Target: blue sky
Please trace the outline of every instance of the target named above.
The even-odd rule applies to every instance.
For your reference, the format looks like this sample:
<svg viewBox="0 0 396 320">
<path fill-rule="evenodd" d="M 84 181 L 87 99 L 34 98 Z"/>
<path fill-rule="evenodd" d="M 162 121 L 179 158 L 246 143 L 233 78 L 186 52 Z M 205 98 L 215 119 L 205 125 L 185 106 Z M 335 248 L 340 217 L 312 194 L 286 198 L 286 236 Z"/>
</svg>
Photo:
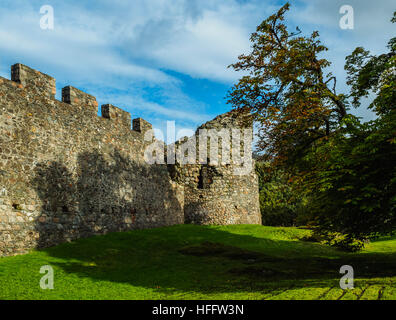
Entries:
<svg viewBox="0 0 396 320">
<path fill-rule="evenodd" d="M 249 51 L 249 36 L 260 22 L 278 9 L 286 1 L 254 0 L 141 0 L 125 1 L 121 0 L 71 1 L 42 0 L 38 1 L 0 0 L 0 75 L 9 79 L 11 65 L 18 62 L 35 68 L 56 78 L 59 99 L 62 86 L 71 85 L 97 97 L 99 104 L 111 103 L 130 112 L 133 118 L 142 117 L 158 128 L 164 128 L 167 120 L 176 122 L 177 127 L 194 129 L 202 123 L 230 109 L 224 98 L 227 92 L 241 75 L 226 67 L 236 61 L 238 55 Z M 288 15 L 288 23 L 293 28 L 298 25 L 306 35 L 318 29 L 322 40 L 329 48 L 326 57 L 334 63 L 330 69 L 338 78 L 338 92 L 346 91 L 344 67 L 344 58 L 357 46 L 363 46 L 375 53 L 383 53 L 388 40 L 395 35 L 396 28 L 389 21 L 396 6 L 394 0 L 331 0 L 301 0 L 291 1 L 292 7 Z M 354 8 L 355 26 L 354 30 L 343 30 L 339 27 L 340 7 L 346 3 Z M 40 28 L 40 8 L 44 5 L 51 5 L 54 9 L 54 30 L 44 30 Z M 373 117 L 365 108 L 367 101 L 355 113 L 369 120 Z"/>
</svg>

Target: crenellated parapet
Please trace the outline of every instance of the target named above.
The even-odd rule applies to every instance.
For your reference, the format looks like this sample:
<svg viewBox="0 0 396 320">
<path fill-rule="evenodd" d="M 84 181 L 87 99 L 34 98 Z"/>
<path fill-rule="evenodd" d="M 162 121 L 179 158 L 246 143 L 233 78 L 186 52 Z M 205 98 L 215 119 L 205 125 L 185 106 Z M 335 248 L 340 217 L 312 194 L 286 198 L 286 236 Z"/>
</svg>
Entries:
<svg viewBox="0 0 396 320">
<path fill-rule="evenodd" d="M 26 90 L 36 97 L 41 97 L 47 99 L 55 100 L 56 90 L 56 82 L 55 78 L 33 69 L 23 64 L 18 63 L 11 66 L 11 81 L 19 85 L 21 89 Z M 110 104 L 105 104 L 101 106 L 102 118 L 109 120 L 117 127 L 121 129 L 129 129 L 143 134 L 148 130 L 152 130 L 152 124 L 141 118 L 137 118 L 132 121 L 130 113 Z M 92 116 L 96 117 L 98 113 L 98 103 L 97 98 L 70 85 L 62 88 L 62 102 L 74 106 L 83 108 L 83 110 L 91 112 Z"/>
</svg>

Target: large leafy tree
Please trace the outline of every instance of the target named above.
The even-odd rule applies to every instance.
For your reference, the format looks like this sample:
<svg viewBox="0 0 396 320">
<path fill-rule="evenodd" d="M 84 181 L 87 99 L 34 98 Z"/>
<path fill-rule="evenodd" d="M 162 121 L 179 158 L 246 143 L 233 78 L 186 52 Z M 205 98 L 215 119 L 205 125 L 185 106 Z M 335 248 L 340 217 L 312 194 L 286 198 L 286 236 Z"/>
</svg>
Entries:
<svg viewBox="0 0 396 320">
<path fill-rule="evenodd" d="M 243 71 L 248 73 L 229 91 L 228 100 L 234 108 L 250 110 L 257 121 L 261 123 L 260 138 L 258 146 L 264 154 L 266 160 L 271 159 L 281 163 L 292 163 L 299 158 L 315 143 L 329 136 L 335 130 L 342 119 L 347 115 L 348 105 L 345 95 L 336 93 L 336 78 L 331 74 L 326 74 L 324 70 L 330 66 L 330 62 L 318 56 L 328 49 L 320 42 L 318 32 L 314 32 L 309 36 L 303 36 L 298 28 L 293 32 L 289 31 L 284 22 L 284 15 L 289 9 L 289 4 L 285 4 L 278 12 L 262 22 L 251 36 L 252 50 L 249 54 L 239 56 L 239 61 L 231 66 L 237 71 Z"/>
<path fill-rule="evenodd" d="M 328 49 L 320 42 L 317 31 L 308 36 L 302 36 L 300 30 L 289 32 L 284 22 L 284 16 L 289 7 L 287 3 L 278 12 L 262 22 L 251 36 L 252 50 L 249 54 L 240 56 L 239 61 L 231 66 L 236 70 L 248 72 L 231 90 L 228 101 L 237 109 L 250 111 L 261 125 L 259 147 L 266 160 L 270 160 L 274 168 L 281 166 L 292 174 L 291 181 L 311 200 L 312 218 L 317 223 L 319 232 L 332 232 L 344 234 L 343 245 L 352 243 L 354 239 L 363 240 L 373 235 L 393 232 L 396 226 L 396 77 L 396 38 L 391 39 L 388 44 L 389 52 L 376 56 L 361 47 L 357 48 L 346 59 L 347 83 L 352 87 L 349 95 L 336 93 L 336 78 L 330 73 L 325 75 L 325 69 L 330 66 L 330 62 L 318 56 Z M 370 94 L 375 96 L 369 107 L 379 116 L 376 120 L 362 124 L 357 118 L 348 113 L 349 106 L 359 106 L 361 98 Z M 392 20 L 396 23 L 396 12 Z"/>
<path fill-rule="evenodd" d="M 396 228 L 396 38 L 392 38 L 388 44 L 388 52 L 376 56 L 361 47 L 356 48 L 346 59 L 345 68 L 348 74 L 347 82 L 351 87 L 350 97 L 353 105 L 359 106 L 361 98 L 372 93 L 375 97 L 369 106 L 378 116 L 376 120 L 365 123 L 360 123 L 357 118 L 349 117 L 344 120 L 337 135 L 332 136 L 327 143 L 315 150 L 315 154 L 326 154 L 325 160 L 319 164 L 320 170 L 312 171 L 307 180 L 314 195 L 315 202 L 314 206 L 318 223 L 321 230 L 333 230 L 347 235 L 347 240 L 358 239 L 364 239 L 368 236 L 390 233 Z M 396 22 L 396 11 L 391 22 Z"/>
<path fill-rule="evenodd" d="M 391 111 L 388 115 L 367 123 L 361 123 L 353 118 L 346 121 L 343 133 L 332 136 L 327 143 L 320 146 L 306 158 L 318 159 L 316 154 L 326 154 L 326 159 L 318 164 L 319 169 L 306 174 L 303 186 L 310 193 L 313 218 L 317 223 L 319 233 L 336 232 L 346 235 L 345 241 L 351 243 L 353 239 L 364 240 L 371 236 L 392 233 L 396 227 L 396 111 Z"/>
</svg>

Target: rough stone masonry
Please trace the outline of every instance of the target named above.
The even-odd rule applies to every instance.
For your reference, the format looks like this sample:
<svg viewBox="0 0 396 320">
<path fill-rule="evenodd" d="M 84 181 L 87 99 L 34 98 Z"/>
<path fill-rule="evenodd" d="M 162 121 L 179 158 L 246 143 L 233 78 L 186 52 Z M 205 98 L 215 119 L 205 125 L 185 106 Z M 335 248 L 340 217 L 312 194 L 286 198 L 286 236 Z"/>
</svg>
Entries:
<svg viewBox="0 0 396 320">
<path fill-rule="evenodd" d="M 11 67 L 11 80 L 0 77 L 0 256 L 24 253 L 34 248 L 42 248 L 84 237 L 111 232 L 166 226 L 185 223 L 208 224 L 261 224 L 259 206 L 257 177 L 254 172 L 243 176 L 234 176 L 231 165 L 190 164 L 186 165 L 148 164 L 144 159 L 144 151 L 151 141 L 145 141 L 144 134 L 153 127 L 148 122 L 140 118 L 132 120 L 130 114 L 110 104 L 101 106 L 102 116 L 98 116 L 98 105 L 96 98 L 71 86 L 62 89 L 62 101 L 55 100 L 56 88 L 55 79 L 21 64 L 16 64 Z M 233 112 L 222 115 L 202 126 L 206 128 L 236 127 L 241 126 L 239 116 Z"/>
</svg>

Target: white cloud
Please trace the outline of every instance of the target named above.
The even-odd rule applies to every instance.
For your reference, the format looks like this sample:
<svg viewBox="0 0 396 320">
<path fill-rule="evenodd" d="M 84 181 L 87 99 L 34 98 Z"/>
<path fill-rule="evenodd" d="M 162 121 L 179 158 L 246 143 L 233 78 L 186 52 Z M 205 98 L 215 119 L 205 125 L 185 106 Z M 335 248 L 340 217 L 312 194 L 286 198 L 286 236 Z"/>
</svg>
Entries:
<svg viewBox="0 0 396 320">
<path fill-rule="evenodd" d="M 187 74 L 196 78 L 204 78 L 229 83 L 236 80 L 238 75 L 226 66 L 236 61 L 239 54 L 247 51 L 250 45 L 249 38 L 251 31 L 249 27 L 249 18 L 252 14 L 252 5 L 242 5 L 231 1 L 226 4 L 212 8 L 202 8 L 199 18 L 188 17 L 171 19 L 164 17 L 156 21 L 149 21 L 139 29 L 140 33 L 130 39 L 131 48 L 137 47 L 141 48 L 141 52 L 133 52 L 132 55 L 143 54 L 160 67 L 170 69 Z"/>
<path fill-rule="evenodd" d="M 43 31 L 39 27 L 41 1 L 2 0 L 0 13 L 0 47 L 3 57 L 27 64 L 53 76 L 63 85 L 69 84 L 95 91 L 104 102 L 127 106 L 132 102 L 134 106 L 154 119 L 168 117 L 178 118 L 187 125 L 206 119 L 217 112 L 204 104 L 188 97 L 182 90 L 182 83 L 176 78 L 167 74 L 166 70 L 176 71 L 200 79 L 207 79 L 231 85 L 240 75 L 226 67 L 236 61 L 238 55 L 249 51 L 249 36 L 263 19 L 276 11 L 275 0 L 228 1 L 214 0 L 136 0 L 132 1 L 116 0 L 97 0 L 94 4 L 75 1 L 51 1 L 55 11 L 55 30 Z M 394 26 L 388 22 L 394 9 L 394 0 L 380 0 L 381 4 L 368 0 L 351 0 L 347 3 L 355 8 L 355 30 L 341 31 L 338 25 L 340 16 L 339 7 L 346 3 L 342 0 L 327 1 L 301 0 L 294 2 L 289 14 L 290 24 L 300 25 L 306 34 L 318 28 L 323 41 L 330 49 L 325 56 L 334 63 L 331 69 L 339 78 L 338 85 L 340 91 L 346 91 L 344 65 L 344 57 L 360 44 L 376 53 L 383 51 L 387 40 L 394 34 Z M 157 97 L 147 96 L 148 89 L 155 90 Z M 0 66 L 0 74 L 4 74 L 4 65 Z"/>
</svg>

